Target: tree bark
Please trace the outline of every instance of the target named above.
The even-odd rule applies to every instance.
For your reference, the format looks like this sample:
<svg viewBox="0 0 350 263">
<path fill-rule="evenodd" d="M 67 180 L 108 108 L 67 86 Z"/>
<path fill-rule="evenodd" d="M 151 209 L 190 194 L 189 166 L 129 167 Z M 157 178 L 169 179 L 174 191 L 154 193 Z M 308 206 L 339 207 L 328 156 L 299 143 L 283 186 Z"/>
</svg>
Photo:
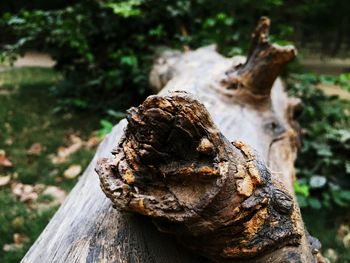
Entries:
<svg viewBox="0 0 350 263">
<path fill-rule="evenodd" d="M 293 191 L 294 163 L 299 142 L 298 127 L 293 117 L 300 108 L 299 99 L 287 97 L 280 79 L 276 79 L 284 65 L 296 55 L 294 47 L 281 47 L 270 44 L 267 40 L 270 21 L 262 17 L 253 35 L 252 47 L 246 60 L 242 57 L 225 58 L 218 54 L 212 46 L 184 53 L 167 53 L 158 59 L 150 75 L 151 82 L 156 89 L 161 90 L 158 96 L 151 96 L 140 106 L 129 110 L 127 120 L 120 122 L 101 145 L 94 159 L 66 201 L 21 262 L 204 262 L 204 260 L 179 245 L 172 236 L 158 233 L 147 218 L 114 210 L 111 203 L 98 187 L 98 179 L 93 170 L 98 159 L 97 169 L 102 189 L 118 210 L 135 212 L 151 218 L 159 230 L 176 236 L 180 244 L 212 261 L 221 262 L 315 262 L 320 248 L 319 242 L 308 235 L 304 227 Z"/>
</svg>

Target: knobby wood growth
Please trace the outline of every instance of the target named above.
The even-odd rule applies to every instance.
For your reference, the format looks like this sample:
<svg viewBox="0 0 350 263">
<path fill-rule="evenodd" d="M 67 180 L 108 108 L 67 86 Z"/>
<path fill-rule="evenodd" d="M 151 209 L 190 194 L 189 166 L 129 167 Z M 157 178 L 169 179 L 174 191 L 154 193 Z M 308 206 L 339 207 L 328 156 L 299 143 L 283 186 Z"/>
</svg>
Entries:
<svg viewBox="0 0 350 263">
<path fill-rule="evenodd" d="M 108 138 L 103 142 L 91 164 L 71 194 L 25 257 L 22 262 L 204 262 L 204 258 L 217 262 L 322 262 L 319 242 L 308 234 L 304 227 L 293 190 L 294 163 L 299 142 L 298 125 L 293 119 L 300 109 L 300 100 L 288 97 L 278 76 L 284 65 L 294 58 L 296 51 L 292 46 L 282 47 L 268 43 L 269 18 L 262 17 L 253 35 L 251 48 L 246 59 L 242 57 L 225 58 L 218 54 L 212 46 L 181 54 L 177 52 L 167 52 L 157 60 L 150 75 L 151 83 L 160 93 L 147 99 L 138 107 L 128 110 L 127 119 L 118 124 Z M 112 208 L 111 202 L 104 196 L 98 186 L 97 176 L 92 172 L 98 158 L 96 169 L 102 189 L 117 210 Z M 151 218 L 157 229 L 170 235 L 158 233 L 147 218 L 126 212 L 135 212 Z"/>
</svg>

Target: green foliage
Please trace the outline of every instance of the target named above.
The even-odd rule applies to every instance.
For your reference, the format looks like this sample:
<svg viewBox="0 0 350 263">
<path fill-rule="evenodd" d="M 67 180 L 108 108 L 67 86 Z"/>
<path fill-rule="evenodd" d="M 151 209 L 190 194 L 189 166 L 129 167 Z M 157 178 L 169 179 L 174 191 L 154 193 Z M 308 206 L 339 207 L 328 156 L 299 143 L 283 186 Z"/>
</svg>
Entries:
<svg viewBox="0 0 350 263">
<path fill-rule="evenodd" d="M 98 131 L 96 136 L 103 137 L 112 131 L 113 125 L 110 121 L 103 119 L 100 122 L 101 127 Z"/>
<path fill-rule="evenodd" d="M 61 103 L 59 109 L 65 109 L 70 106 L 85 109 L 89 108 L 101 110 L 111 109 L 123 110 L 140 102 L 149 92 L 147 76 L 153 60 L 154 49 L 159 46 L 169 46 L 173 48 L 182 48 L 186 46 L 193 48 L 214 43 L 218 44 L 220 51 L 226 55 L 243 54 L 248 48 L 250 35 L 258 17 L 266 14 L 271 15 L 274 21 L 273 34 L 276 41 L 293 35 L 294 27 L 286 24 L 287 20 L 279 13 L 286 10 L 287 1 L 279 0 L 265 0 L 257 2 L 250 0 L 242 1 L 178 0 L 174 1 L 138 0 L 87 0 L 76 2 L 60 9 L 47 10 L 35 9 L 24 9 L 15 13 L 5 13 L 0 20 L 0 28 L 8 41 L 3 43 L 0 59 L 14 60 L 18 54 L 23 54 L 26 49 L 41 50 L 50 53 L 57 62 L 56 69 L 63 73 L 64 79 L 53 91 L 58 95 Z"/>
<path fill-rule="evenodd" d="M 139 0 L 128 0 L 130 1 L 113 2 L 109 2 L 105 5 L 108 7 L 112 8 L 113 12 L 117 15 L 119 15 L 125 18 L 132 16 L 136 16 L 141 14 L 141 10 L 137 8 L 143 1 Z"/>
<path fill-rule="evenodd" d="M 322 75 L 318 76 L 318 81 L 321 83 L 328 85 L 337 85 L 344 89 L 345 90 L 350 92 L 350 73 L 343 73 L 338 76 L 324 75 Z"/>
<path fill-rule="evenodd" d="M 298 173 L 299 179 L 295 185 L 295 190 L 301 207 L 305 207 L 309 206 L 313 208 L 318 209 L 322 207 L 331 208 L 334 204 L 340 206 L 348 206 L 350 203 L 349 150 L 350 152 L 350 105 L 348 101 L 343 101 L 335 97 L 327 97 L 315 86 L 319 83 L 336 83 L 341 77 L 318 76 L 313 74 L 302 74 L 298 75 L 293 75 L 289 78 L 290 94 L 296 96 L 303 98 L 305 108 L 299 120 L 302 128 L 303 138 L 303 145 L 297 161 Z"/>
<path fill-rule="evenodd" d="M 350 92 L 350 73 L 344 73 L 340 75 L 339 76 L 336 81 L 336 83 L 338 83 L 341 87 L 349 92 Z"/>
<path fill-rule="evenodd" d="M 290 0 L 264 0 L 260 1 L 246 0 L 242 1 L 182 0 L 166 0 L 162 1 L 150 0 L 88 0 L 71 3 L 54 1 L 49 3 L 38 0 L 29 3 L 3 1 L 13 8 L 5 8 L 0 23 L 0 42 L 2 46 L 0 60 L 8 59 L 13 61 L 18 54 L 23 54 L 26 49 L 41 50 L 50 53 L 57 62 L 56 69 L 63 73 L 64 79 L 53 91 L 59 96 L 61 104 L 57 109 L 65 109 L 72 106 L 82 109 L 88 108 L 105 110 L 110 109 L 123 110 L 140 102 L 149 92 L 147 76 L 153 60 L 154 49 L 159 46 L 168 46 L 174 48 L 182 48 L 186 46 L 193 48 L 214 43 L 217 43 L 221 52 L 226 55 L 244 54 L 247 49 L 251 32 L 258 18 L 263 15 L 269 15 L 274 23 L 271 39 L 280 44 L 287 44 L 291 41 L 298 43 L 315 43 L 322 42 L 322 48 L 333 51 L 339 49 L 343 41 L 348 41 L 347 37 L 341 37 L 342 32 L 349 32 L 348 23 L 345 23 L 350 7 L 345 0 L 297 2 Z M 348 75 L 343 75 L 337 81 L 349 89 Z M 337 39 L 335 46 L 330 46 L 329 39 Z M 321 26 L 322 34 L 318 33 Z M 329 12 L 334 9 L 338 12 Z"/>
<path fill-rule="evenodd" d="M 110 119 L 114 119 L 110 121 L 109 120 L 103 119 L 100 121 L 100 128 L 97 132 L 96 135 L 99 137 L 103 137 L 112 131 L 114 124 L 112 123 L 115 123 L 121 120 L 121 119 L 125 118 L 125 113 L 123 112 L 117 111 L 110 109 L 108 110 L 107 111 L 107 115 L 109 115 Z M 112 121 L 114 122 L 111 122 Z"/>
</svg>

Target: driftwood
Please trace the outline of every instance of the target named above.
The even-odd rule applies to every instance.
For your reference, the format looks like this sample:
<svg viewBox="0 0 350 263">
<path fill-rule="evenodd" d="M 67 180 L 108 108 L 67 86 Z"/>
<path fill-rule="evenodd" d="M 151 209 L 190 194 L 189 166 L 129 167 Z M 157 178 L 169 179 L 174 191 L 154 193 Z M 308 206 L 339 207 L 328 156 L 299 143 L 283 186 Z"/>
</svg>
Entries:
<svg viewBox="0 0 350 263">
<path fill-rule="evenodd" d="M 156 89 L 161 90 L 158 96 L 151 96 L 141 105 L 128 111 L 127 119 L 120 122 L 100 146 L 94 159 L 66 201 L 21 262 L 204 262 L 208 260 L 220 262 L 322 262 L 319 242 L 308 234 L 304 227 L 293 191 L 294 165 L 299 142 L 298 125 L 293 119 L 300 109 L 300 100 L 288 97 L 278 76 L 284 65 L 294 58 L 296 51 L 292 46 L 282 47 L 270 44 L 267 39 L 270 20 L 262 17 L 253 35 L 252 47 L 246 60 L 242 57 L 225 58 L 218 54 L 212 46 L 184 53 L 165 53 L 156 63 L 150 75 L 151 82 Z M 98 178 L 93 170 L 95 166 L 100 179 L 101 186 L 108 199 L 103 194 L 98 185 Z M 136 212 L 145 216 L 138 216 L 134 213 L 121 212 L 117 210 Z M 157 232 L 154 225 L 160 230 L 172 235 Z"/>
</svg>

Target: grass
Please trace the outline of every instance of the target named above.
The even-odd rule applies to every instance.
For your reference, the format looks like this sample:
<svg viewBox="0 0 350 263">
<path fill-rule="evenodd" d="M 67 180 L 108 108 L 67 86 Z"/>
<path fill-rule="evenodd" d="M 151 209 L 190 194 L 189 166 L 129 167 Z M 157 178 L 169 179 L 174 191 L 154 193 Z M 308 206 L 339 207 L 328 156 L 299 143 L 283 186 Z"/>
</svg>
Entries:
<svg viewBox="0 0 350 263">
<path fill-rule="evenodd" d="M 52 70 L 43 68 L 21 68 L 0 71 L 0 149 L 4 150 L 7 156 L 14 165 L 10 168 L 0 167 L 0 176 L 11 175 L 11 183 L 5 186 L 0 186 L 0 262 L 7 263 L 18 262 L 41 232 L 58 207 L 53 207 L 43 210 L 33 208 L 22 202 L 12 194 L 11 185 L 21 183 L 35 185 L 35 184 L 54 185 L 68 191 L 73 187 L 77 179 L 65 179 L 62 175 L 65 169 L 71 164 L 80 164 L 83 168 L 89 163 L 95 151 L 94 149 L 82 149 L 71 155 L 67 161 L 61 164 L 53 164 L 48 156 L 56 153 L 58 148 L 67 144 L 67 136 L 73 133 L 86 140 L 99 126 L 98 122 L 99 118 L 90 113 L 79 112 L 67 113 L 55 113 L 54 109 L 57 104 L 56 98 L 52 95 L 56 84 L 62 77 Z M 15 232 L 26 237 L 22 245 L 10 251 L 3 251 L 4 245 L 14 243 Z M 40 143 L 42 147 L 41 153 L 37 156 L 30 156 L 25 152 L 34 143 Z M 43 202 L 47 201 L 45 197 L 39 197 L 38 202 Z"/>
</svg>

